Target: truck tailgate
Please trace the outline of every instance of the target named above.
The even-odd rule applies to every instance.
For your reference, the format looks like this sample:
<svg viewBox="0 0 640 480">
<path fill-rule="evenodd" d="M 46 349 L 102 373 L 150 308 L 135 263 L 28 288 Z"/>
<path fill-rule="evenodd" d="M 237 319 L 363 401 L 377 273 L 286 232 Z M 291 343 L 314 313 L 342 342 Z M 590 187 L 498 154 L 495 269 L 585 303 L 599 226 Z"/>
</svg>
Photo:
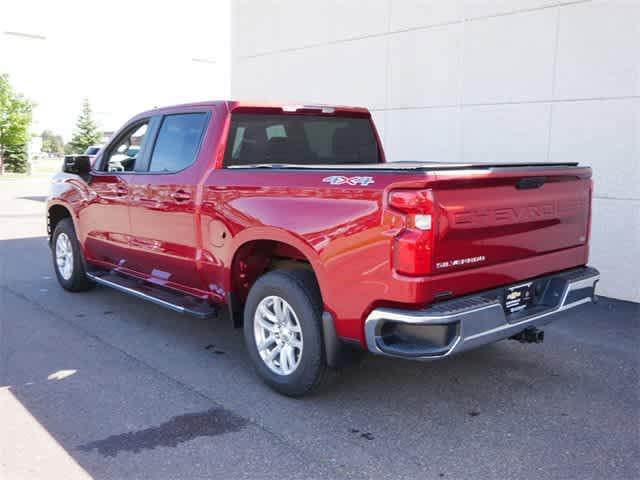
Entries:
<svg viewBox="0 0 640 480">
<path fill-rule="evenodd" d="M 559 167 L 554 169 L 539 167 L 535 168 L 499 168 L 488 171 L 443 172 L 434 174 L 429 185 L 433 190 L 438 212 L 433 261 L 435 274 L 468 269 L 526 258 L 586 244 L 589 234 L 591 181 L 591 169 L 581 167 Z"/>
</svg>

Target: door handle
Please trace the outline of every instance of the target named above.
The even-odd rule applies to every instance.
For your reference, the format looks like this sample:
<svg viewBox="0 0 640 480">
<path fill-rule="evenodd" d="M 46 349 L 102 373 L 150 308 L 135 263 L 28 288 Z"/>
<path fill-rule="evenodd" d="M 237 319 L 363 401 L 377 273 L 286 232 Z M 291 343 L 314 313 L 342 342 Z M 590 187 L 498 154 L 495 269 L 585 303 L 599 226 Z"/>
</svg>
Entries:
<svg viewBox="0 0 640 480">
<path fill-rule="evenodd" d="M 186 191 L 181 189 L 182 190 L 178 190 L 172 194 L 172 196 L 176 202 L 185 202 L 190 200 L 191 199 L 191 195 L 190 193 Z"/>
<path fill-rule="evenodd" d="M 118 185 L 115 190 L 115 194 L 120 197 L 125 196 L 128 194 L 128 189 L 125 187 Z"/>
</svg>

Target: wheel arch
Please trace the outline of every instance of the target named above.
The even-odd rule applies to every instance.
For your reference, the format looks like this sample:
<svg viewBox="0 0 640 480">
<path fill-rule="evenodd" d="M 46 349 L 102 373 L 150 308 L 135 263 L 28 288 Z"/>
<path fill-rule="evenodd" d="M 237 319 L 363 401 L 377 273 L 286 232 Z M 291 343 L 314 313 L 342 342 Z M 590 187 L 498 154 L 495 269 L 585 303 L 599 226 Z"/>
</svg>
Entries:
<svg viewBox="0 0 640 480">
<path fill-rule="evenodd" d="M 248 292 L 259 276 L 271 270 L 282 268 L 303 268 L 308 269 L 313 273 L 318 284 L 321 297 L 323 292 L 322 283 L 324 269 L 315 250 L 302 239 L 282 230 L 260 228 L 244 232 L 235 239 L 233 252 L 229 265 L 227 283 L 228 287 L 230 312 L 235 326 L 240 326 L 242 321 L 241 311 Z"/>
<path fill-rule="evenodd" d="M 47 231 L 49 244 L 51 242 L 56 225 L 64 218 L 69 218 L 73 221 L 74 228 L 77 232 L 76 219 L 70 206 L 61 202 L 50 202 L 47 207 Z"/>
</svg>

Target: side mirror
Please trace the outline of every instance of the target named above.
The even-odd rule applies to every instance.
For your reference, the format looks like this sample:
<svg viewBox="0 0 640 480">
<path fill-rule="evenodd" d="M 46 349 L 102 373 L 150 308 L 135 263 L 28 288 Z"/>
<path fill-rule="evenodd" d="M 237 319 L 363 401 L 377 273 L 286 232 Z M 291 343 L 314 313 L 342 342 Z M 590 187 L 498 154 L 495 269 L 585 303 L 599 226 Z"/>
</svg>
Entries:
<svg viewBox="0 0 640 480">
<path fill-rule="evenodd" d="M 91 165 L 90 156 L 86 155 L 65 155 L 64 160 L 62 171 L 66 173 L 80 175 L 80 176 L 87 175 L 91 169 Z"/>
</svg>

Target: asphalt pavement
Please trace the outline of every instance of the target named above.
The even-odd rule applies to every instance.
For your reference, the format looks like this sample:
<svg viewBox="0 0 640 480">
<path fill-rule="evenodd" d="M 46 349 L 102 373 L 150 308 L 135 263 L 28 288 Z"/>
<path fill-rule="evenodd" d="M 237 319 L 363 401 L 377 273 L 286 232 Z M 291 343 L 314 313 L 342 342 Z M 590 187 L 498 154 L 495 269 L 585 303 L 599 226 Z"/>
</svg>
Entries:
<svg viewBox="0 0 640 480">
<path fill-rule="evenodd" d="M 579 307 L 548 328 L 543 345 L 523 345 L 509 340 L 439 362 L 419 363 L 371 356 L 335 375 L 324 389 L 309 398 L 292 399 L 279 396 L 263 385 L 251 368 L 239 330 L 234 330 L 226 318 L 207 321 L 186 317 L 102 287 L 74 295 L 57 285 L 46 240 L 44 211 L 49 179 L 0 179 L 0 479 L 160 479 L 241 478 L 600 479 L 640 479 L 640 305 L 600 297 L 598 304 Z"/>
</svg>

